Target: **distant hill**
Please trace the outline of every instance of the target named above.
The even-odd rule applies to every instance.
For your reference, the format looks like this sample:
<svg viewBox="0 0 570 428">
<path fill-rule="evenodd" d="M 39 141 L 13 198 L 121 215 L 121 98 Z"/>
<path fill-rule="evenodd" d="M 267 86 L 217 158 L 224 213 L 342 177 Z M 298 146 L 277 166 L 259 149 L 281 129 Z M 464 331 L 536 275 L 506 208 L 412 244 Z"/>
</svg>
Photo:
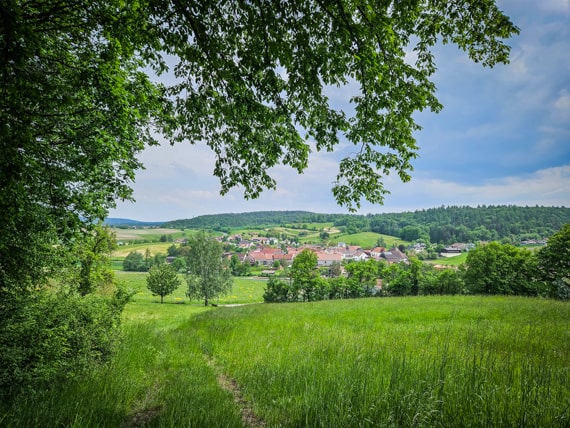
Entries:
<svg viewBox="0 0 570 428">
<path fill-rule="evenodd" d="M 162 226 L 164 222 L 146 222 L 129 219 L 119 218 L 107 218 L 104 223 L 104 224 L 108 225 L 112 227 L 130 227 L 134 226 L 141 227 L 147 227 Z"/>
<path fill-rule="evenodd" d="M 335 214 L 320 214 L 304 211 L 259 211 L 261 212 L 238 213 L 208 215 L 204 215 L 189 219 L 183 219 L 171 221 L 164 223 L 162 227 L 169 228 L 209 229 L 218 230 L 228 228 L 271 226 L 294 223 L 332 222 L 339 215 Z"/>
<path fill-rule="evenodd" d="M 341 214 L 320 214 L 304 211 L 268 211 L 233 214 L 203 215 L 194 218 L 164 222 L 162 227 L 175 228 L 204 229 L 223 231 L 227 232 L 234 228 L 262 228 L 293 224 L 332 223 L 344 233 L 351 234 L 370 231 L 386 235 L 395 236 L 407 241 L 428 240 L 433 243 L 449 244 L 455 242 L 471 242 L 497 240 L 508 242 L 517 243 L 524 239 L 548 238 L 565 224 L 570 222 L 570 208 L 563 207 L 523 206 L 487 206 L 483 205 L 478 207 L 458 206 L 441 207 L 411 212 L 359 215 Z"/>
</svg>

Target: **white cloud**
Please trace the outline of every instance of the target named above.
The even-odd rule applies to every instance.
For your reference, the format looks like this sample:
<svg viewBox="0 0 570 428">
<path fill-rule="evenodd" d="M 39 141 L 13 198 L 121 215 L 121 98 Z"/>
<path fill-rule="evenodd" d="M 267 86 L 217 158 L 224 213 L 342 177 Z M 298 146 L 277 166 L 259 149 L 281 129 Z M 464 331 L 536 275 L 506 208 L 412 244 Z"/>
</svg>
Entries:
<svg viewBox="0 0 570 428">
<path fill-rule="evenodd" d="M 395 211 L 410 210 L 433 207 L 443 205 L 467 205 L 474 206 L 482 204 L 488 204 L 503 205 L 507 204 L 520 205 L 570 206 L 570 165 L 545 169 L 522 176 L 511 176 L 488 180 L 479 184 L 464 184 L 437 178 L 415 178 L 409 183 L 396 185 L 391 196 L 387 198 L 387 206 L 378 211 L 385 212 L 392 206 Z"/>
</svg>

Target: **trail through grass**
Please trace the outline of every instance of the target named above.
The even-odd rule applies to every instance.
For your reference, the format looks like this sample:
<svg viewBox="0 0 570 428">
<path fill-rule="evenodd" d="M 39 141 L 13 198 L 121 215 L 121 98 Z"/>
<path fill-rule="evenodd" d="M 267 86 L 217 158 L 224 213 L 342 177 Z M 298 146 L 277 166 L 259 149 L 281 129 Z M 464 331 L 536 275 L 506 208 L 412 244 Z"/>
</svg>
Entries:
<svg viewBox="0 0 570 428">
<path fill-rule="evenodd" d="M 507 427 L 515 426 L 570 427 L 570 311 L 567 303 L 539 299 L 471 296 L 367 299 L 291 304 L 266 304 L 211 308 L 185 299 L 182 288 L 163 305 L 145 289 L 145 274 L 125 273 L 118 276 L 137 293 L 124 311 L 124 334 L 113 359 L 74 382 L 22 398 L 18 406 L 0 412 L 0 426 L 131 427 L 236 427 L 253 426 L 256 420 L 268 427 Z M 219 302 L 255 302 L 265 283 L 245 278 L 236 282 L 233 298 Z M 243 418 L 248 411 L 254 419 Z"/>
</svg>

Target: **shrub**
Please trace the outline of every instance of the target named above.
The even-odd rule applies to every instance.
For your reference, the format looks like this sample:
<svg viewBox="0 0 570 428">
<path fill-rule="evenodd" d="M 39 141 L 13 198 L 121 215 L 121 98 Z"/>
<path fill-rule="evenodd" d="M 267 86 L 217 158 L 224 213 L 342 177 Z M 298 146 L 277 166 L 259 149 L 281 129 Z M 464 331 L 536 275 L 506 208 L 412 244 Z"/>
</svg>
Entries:
<svg viewBox="0 0 570 428">
<path fill-rule="evenodd" d="M 14 399 L 18 392 L 30 392 L 36 389 L 57 385 L 58 382 L 75 376 L 90 364 L 105 361 L 110 354 L 117 339 L 121 313 L 130 296 L 120 289 L 112 299 L 94 295 L 83 296 L 73 293 L 54 293 L 42 290 L 23 295 L 3 293 L 0 309 L 2 313 L 0 319 L 0 397 Z"/>
</svg>

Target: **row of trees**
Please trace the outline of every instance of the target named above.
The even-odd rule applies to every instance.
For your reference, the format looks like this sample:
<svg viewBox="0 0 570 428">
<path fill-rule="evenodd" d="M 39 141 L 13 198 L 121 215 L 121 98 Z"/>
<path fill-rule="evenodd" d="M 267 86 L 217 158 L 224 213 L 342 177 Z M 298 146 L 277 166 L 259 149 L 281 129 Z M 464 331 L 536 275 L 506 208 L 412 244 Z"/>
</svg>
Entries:
<svg viewBox="0 0 570 428">
<path fill-rule="evenodd" d="M 469 252 L 466 263 L 457 270 L 446 269 L 440 270 L 415 258 L 410 258 L 408 263 L 386 265 L 371 259 L 365 262 L 350 262 L 345 267 L 347 276 L 324 279 L 316 267 L 317 263 L 316 255 L 309 250 L 305 250 L 296 257 L 291 268 L 289 281 L 272 278 L 268 283 L 264 296 L 265 302 L 308 301 L 330 299 L 379 296 L 435 295 L 464 293 L 475 294 L 495 294 L 551 297 L 564 300 L 570 299 L 570 224 L 567 224 L 557 233 L 550 238 L 547 246 L 536 252 L 506 244 L 500 244 L 495 242 L 480 246 Z"/>
</svg>

